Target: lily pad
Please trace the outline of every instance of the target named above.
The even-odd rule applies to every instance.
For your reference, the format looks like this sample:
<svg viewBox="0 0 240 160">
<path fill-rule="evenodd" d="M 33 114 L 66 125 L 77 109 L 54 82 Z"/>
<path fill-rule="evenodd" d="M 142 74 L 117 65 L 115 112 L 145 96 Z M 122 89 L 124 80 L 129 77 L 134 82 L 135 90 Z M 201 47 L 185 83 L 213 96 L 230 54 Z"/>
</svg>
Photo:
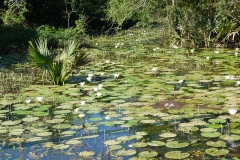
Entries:
<svg viewBox="0 0 240 160">
<path fill-rule="evenodd" d="M 125 149 L 117 151 L 116 155 L 117 154 L 119 156 L 130 156 L 136 154 L 136 151 L 132 149 L 126 150 Z"/>
<path fill-rule="evenodd" d="M 213 138 L 221 136 L 221 133 L 217 132 L 203 132 L 202 131 L 201 136 L 209 138 Z"/>
<path fill-rule="evenodd" d="M 230 152 L 226 149 L 221 149 L 213 148 L 209 148 L 205 150 L 206 153 L 212 156 L 219 156 L 228 154 Z"/>
<path fill-rule="evenodd" d="M 218 141 L 216 142 L 212 141 L 208 141 L 206 144 L 209 146 L 214 147 L 226 147 L 226 142 L 222 141 Z"/>
<path fill-rule="evenodd" d="M 152 142 L 148 142 L 146 143 L 150 146 L 164 146 L 166 144 L 164 142 L 160 141 L 150 141 Z"/>
<path fill-rule="evenodd" d="M 240 140 L 240 135 L 221 135 L 220 138 L 224 140 L 236 141 Z"/>
<path fill-rule="evenodd" d="M 106 145 L 116 145 L 121 143 L 123 141 L 112 140 L 108 140 L 103 143 Z"/>
<path fill-rule="evenodd" d="M 169 132 L 165 132 L 167 133 L 163 133 L 159 135 L 160 137 L 167 138 L 172 138 L 178 136 L 176 134 Z"/>
<path fill-rule="evenodd" d="M 137 155 L 141 158 L 150 158 L 155 157 L 159 154 L 155 151 L 143 151 L 141 152 Z"/>
<path fill-rule="evenodd" d="M 146 147 L 147 145 L 147 143 L 143 142 L 136 142 L 129 145 L 131 147 L 136 147 L 137 148 L 142 147 Z"/>
<path fill-rule="evenodd" d="M 188 146 L 190 144 L 186 142 L 179 143 L 178 141 L 171 141 L 166 143 L 166 147 L 171 148 L 183 148 Z"/>
<path fill-rule="evenodd" d="M 96 153 L 93 151 L 83 151 L 78 154 L 80 157 L 86 157 L 84 158 L 89 157 L 90 157 L 94 155 Z"/>
<path fill-rule="evenodd" d="M 180 151 L 169 151 L 171 152 L 167 152 L 164 156 L 167 158 L 172 159 L 184 159 L 190 156 L 190 154 L 188 153 L 183 153 Z"/>
</svg>

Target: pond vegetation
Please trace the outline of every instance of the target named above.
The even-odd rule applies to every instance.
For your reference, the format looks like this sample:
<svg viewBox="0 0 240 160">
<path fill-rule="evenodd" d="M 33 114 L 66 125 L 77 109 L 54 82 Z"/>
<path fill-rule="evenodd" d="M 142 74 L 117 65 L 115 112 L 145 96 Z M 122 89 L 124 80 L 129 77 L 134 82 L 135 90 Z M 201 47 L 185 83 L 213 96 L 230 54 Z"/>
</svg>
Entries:
<svg viewBox="0 0 240 160">
<path fill-rule="evenodd" d="M 92 60 L 89 64 L 76 68 L 62 86 L 52 84 L 49 80 L 50 74 L 33 66 L 27 61 L 10 66 L 3 65 L 0 74 L 1 91 L 0 110 L 1 123 L 0 127 L 1 143 L 0 158 L 5 159 L 119 159 L 195 159 L 240 159 L 240 138 L 239 91 L 240 79 L 239 70 L 240 60 L 238 54 L 238 48 L 230 49 L 217 48 L 211 49 L 190 49 L 173 46 L 169 49 L 160 47 L 162 43 L 156 29 L 149 30 L 131 30 L 120 32 L 115 36 L 111 36 L 92 38 L 92 46 L 79 51 L 87 53 Z M 0 60 L 2 64 L 13 59 L 3 56 Z"/>
</svg>

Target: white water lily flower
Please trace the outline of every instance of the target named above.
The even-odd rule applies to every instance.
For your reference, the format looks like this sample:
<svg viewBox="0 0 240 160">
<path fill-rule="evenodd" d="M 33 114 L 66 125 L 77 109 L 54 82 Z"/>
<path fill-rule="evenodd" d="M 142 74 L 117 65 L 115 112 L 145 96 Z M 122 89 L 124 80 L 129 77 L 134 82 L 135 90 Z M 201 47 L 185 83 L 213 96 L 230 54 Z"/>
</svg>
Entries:
<svg viewBox="0 0 240 160">
<path fill-rule="evenodd" d="M 114 73 L 114 78 L 118 78 L 119 76 L 119 74 L 117 72 L 115 75 Z"/>
<path fill-rule="evenodd" d="M 83 87 L 85 83 L 86 82 L 81 82 L 79 83 L 81 87 Z"/>
<path fill-rule="evenodd" d="M 102 72 L 101 71 L 100 76 L 102 76 L 106 73 Z"/>
<path fill-rule="evenodd" d="M 110 60 L 106 60 L 106 63 L 110 63 Z"/>
<path fill-rule="evenodd" d="M 153 71 L 151 72 L 156 72 L 157 71 L 157 67 L 153 67 L 151 70 Z"/>
<path fill-rule="evenodd" d="M 177 82 L 181 84 L 183 81 L 184 80 L 180 80 Z"/>
<path fill-rule="evenodd" d="M 231 76 L 225 76 L 226 81 L 227 80 L 231 78 Z"/>
<path fill-rule="evenodd" d="M 100 84 L 98 86 L 99 91 L 101 88 L 102 90 L 102 86 L 104 85 Z"/>
<path fill-rule="evenodd" d="M 79 114 L 78 116 L 81 118 L 85 117 L 85 114 Z"/>
<path fill-rule="evenodd" d="M 93 88 L 94 91 L 98 91 L 98 88 Z"/>
<path fill-rule="evenodd" d="M 236 57 L 238 56 L 238 52 L 236 52 L 234 53 Z"/>
<path fill-rule="evenodd" d="M 73 110 L 75 111 L 73 112 L 78 112 L 79 110 L 79 108 L 77 108 Z"/>
<path fill-rule="evenodd" d="M 240 85 L 240 81 L 237 81 L 236 84 L 236 86 L 239 86 Z"/>
<path fill-rule="evenodd" d="M 106 116 L 105 119 L 108 120 L 111 118 L 108 116 Z"/>
<path fill-rule="evenodd" d="M 228 110 L 231 115 L 232 115 L 236 114 L 237 110 L 233 108 L 229 109 Z"/>
<path fill-rule="evenodd" d="M 85 105 L 85 101 L 81 101 L 81 103 L 80 101 L 81 105 Z"/>
<path fill-rule="evenodd" d="M 96 95 L 98 97 L 102 96 L 102 93 L 101 92 L 97 92 Z"/>
<path fill-rule="evenodd" d="M 174 104 L 172 103 L 168 106 L 170 107 L 174 107 Z"/>
<path fill-rule="evenodd" d="M 210 59 L 207 55 L 206 60 L 208 61 Z"/>
<path fill-rule="evenodd" d="M 194 49 L 191 49 L 190 52 L 193 53 L 194 51 Z"/>
<path fill-rule="evenodd" d="M 236 48 L 236 50 L 239 50 L 239 48 Z"/>
<path fill-rule="evenodd" d="M 94 44 L 97 45 L 98 45 L 98 43 Z"/>
<path fill-rule="evenodd" d="M 218 52 L 220 51 L 215 51 L 216 54 L 220 53 Z"/>
<path fill-rule="evenodd" d="M 88 76 L 89 77 L 93 77 L 93 74 L 89 73 Z"/>
<path fill-rule="evenodd" d="M 86 80 L 90 82 L 91 82 L 92 78 L 93 77 L 87 77 Z"/>
<path fill-rule="evenodd" d="M 115 62 L 112 62 L 112 65 L 115 65 Z"/>
<path fill-rule="evenodd" d="M 26 100 L 27 105 L 28 104 L 32 101 L 28 99 L 29 100 Z"/>
<path fill-rule="evenodd" d="M 41 101 L 43 100 L 43 97 L 36 97 L 36 100 L 40 102 Z"/>
</svg>

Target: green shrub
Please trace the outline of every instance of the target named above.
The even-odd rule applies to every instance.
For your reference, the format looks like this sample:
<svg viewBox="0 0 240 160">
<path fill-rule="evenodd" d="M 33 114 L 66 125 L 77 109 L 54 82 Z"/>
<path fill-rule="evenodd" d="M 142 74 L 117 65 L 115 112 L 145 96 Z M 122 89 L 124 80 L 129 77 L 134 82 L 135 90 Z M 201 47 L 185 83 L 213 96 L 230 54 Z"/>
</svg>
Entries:
<svg viewBox="0 0 240 160">
<path fill-rule="evenodd" d="M 5 53 L 20 52 L 27 49 L 29 43 L 27 42 L 37 37 L 37 34 L 35 30 L 30 28 L 24 28 L 20 26 L 0 26 L 0 34 L 1 32 L 0 41 L 0 48 L 1 52 Z"/>
</svg>

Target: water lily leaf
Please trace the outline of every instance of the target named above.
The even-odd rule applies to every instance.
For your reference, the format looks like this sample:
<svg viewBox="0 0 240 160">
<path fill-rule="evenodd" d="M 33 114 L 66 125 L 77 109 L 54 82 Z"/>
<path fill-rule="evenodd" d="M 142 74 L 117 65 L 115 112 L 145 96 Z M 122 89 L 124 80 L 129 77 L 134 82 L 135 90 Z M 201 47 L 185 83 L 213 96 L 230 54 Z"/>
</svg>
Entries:
<svg viewBox="0 0 240 160">
<path fill-rule="evenodd" d="M 180 151 L 172 151 L 165 153 L 164 157 L 165 156 L 166 158 L 173 159 L 184 159 L 190 156 L 190 154 L 188 153 L 183 153 Z"/>
<path fill-rule="evenodd" d="M 217 123 L 225 123 L 227 121 L 224 119 L 210 119 L 207 121 L 214 124 Z"/>
<path fill-rule="evenodd" d="M 27 141 L 30 142 L 34 142 L 43 140 L 43 138 L 41 137 L 31 137 L 33 138 L 28 138 Z"/>
<path fill-rule="evenodd" d="M 142 136 L 147 135 L 148 135 L 148 133 L 144 131 L 140 132 L 137 132 L 134 134 L 139 135 L 144 135 Z"/>
<path fill-rule="evenodd" d="M 221 136 L 221 133 L 217 132 L 203 132 L 202 131 L 201 136 L 209 138 L 213 138 Z"/>
<path fill-rule="evenodd" d="M 82 143 L 82 142 L 76 139 L 71 139 L 67 141 L 66 144 L 79 145 L 83 144 Z"/>
<path fill-rule="evenodd" d="M 214 128 L 203 128 L 199 130 L 202 132 L 216 132 L 218 130 Z"/>
<path fill-rule="evenodd" d="M 227 140 L 228 142 L 228 140 L 232 141 L 236 141 L 240 140 L 240 135 L 221 135 L 220 138 L 224 140 Z"/>
<path fill-rule="evenodd" d="M 147 143 L 143 142 L 137 142 L 130 144 L 129 147 L 136 147 L 137 148 L 142 147 L 146 147 L 147 145 Z"/>
<path fill-rule="evenodd" d="M 52 132 L 39 132 L 41 133 L 36 133 L 37 136 L 44 137 L 51 136 L 52 134 Z"/>
<path fill-rule="evenodd" d="M 11 112 L 14 114 L 21 115 L 31 115 L 33 111 L 28 111 L 20 110 L 16 110 Z"/>
<path fill-rule="evenodd" d="M 71 125 L 66 123 L 62 123 L 60 124 L 56 124 L 52 126 L 52 128 L 59 129 L 64 129 L 71 128 Z"/>
<path fill-rule="evenodd" d="M 155 120 L 141 120 L 141 123 L 149 123 L 150 124 L 156 122 Z"/>
<path fill-rule="evenodd" d="M 76 131 L 74 130 L 68 130 L 70 131 L 65 131 L 60 134 L 64 135 L 72 135 L 76 133 Z"/>
<path fill-rule="evenodd" d="M 133 137 L 131 136 L 120 136 L 122 137 L 118 137 L 117 140 L 120 141 L 129 141 L 133 139 Z"/>
<path fill-rule="evenodd" d="M 179 143 L 178 141 L 171 141 L 166 143 L 166 147 L 171 148 L 183 148 L 188 146 L 190 144 L 186 142 Z"/>
<path fill-rule="evenodd" d="M 122 147 L 122 145 L 110 145 L 109 148 L 110 151 L 113 150 L 121 149 Z"/>
<path fill-rule="evenodd" d="M 166 144 L 164 142 L 160 141 L 150 141 L 152 142 L 148 142 L 146 143 L 150 146 L 164 146 Z"/>
<path fill-rule="evenodd" d="M 130 156 L 136 154 L 136 151 L 132 149 L 126 150 L 125 149 L 117 151 L 116 155 L 117 154 L 119 156 Z"/>
<path fill-rule="evenodd" d="M 209 146 L 214 147 L 226 147 L 226 142 L 222 141 L 218 141 L 216 142 L 212 141 L 208 141 L 206 144 Z"/>
<path fill-rule="evenodd" d="M 95 121 L 93 122 L 100 121 L 103 119 L 100 117 L 95 117 L 93 118 L 89 118 L 89 121 Z"/>
<path fill-rule="evenodd" d="M 84 136 L 82 137 L 83 139 L 94 138 L 98 137 L 100 135 L 90 135 L 88 136 Z"/>
<path fill-rule="evenodd" d="M 53 114 L 67 114 L 71 112 L 71 110 L 58 110 L 53 112 L 55 113 Z"/>
<path fill-rule="evenodd" d="M 206 153 L 212 156 L 219 156 L 228 154 L 230 152 L 226 149 L 221 149 L 213 148 L 209 148 L 205 150 Z"/>
<path fill-rule="evenodd" d="M 236 134 L 240 134 L 240 129 L 231 129 L 230 132 Z"/>
<path fill-rule="evenodd" d="M 78 154 L 80 157 L 90 157 L 94 155 L 96 153 L 93 151 L 83 151 Z"/>
<path fill-rule="evenodd" d="M 106 145 L 116 145 L 121 143 L 123 141 L 115 140 L 108 140 L 103 143 Z"/>
<path fill-rule="evenodd" d="M 47 123 L 61 123 L 65 120 L 64 119 L 60 119 L 56 118 L 51 120 L 46 120 Z"/>
<path fill-rule="evenodd" d="M 165 138 L 170 138 L 178 136 L 177 135 L 173 133 L 168 132 L 164 133 L 163 133 L 158 136 Z"/>
<path fill-rule="evenodd" d="M 155 157 L 159 154 L 157 152 L 153 151 L 143 151 L 141 152 L 137 155 L 141 158 L 150 158 Z"/>
<path fill-rule="evenodd" d="M 20 121 L 22 120 L 17 120 L 13 121 L 9 120 L 11 121 L 4 121 L 0 124 L 2 125 L 6 126 L 4 125 L 8 126 L 11 126 L 16 125 L 22 122 Z"/>
<path fill-rule="evenodd" d="M 63 144 L 60 144 L 53 146 L 53 149 L 58 150 L 62 150 L 67 148 L 71 145 Z"/>
<path fill-rule="evenodd" d="M 221 124 L 206 124 L 205 126 L 208 128 L 217 128 L 215 129 L 221 128 Z"/>
<path fill-rule="evenodd" d="M 32 122 L 38 120 L 40 118 L 38 117 L 25 117 L 27 118 L 23 118 L 22 121 L 28 122 Z"/>
</svg>

